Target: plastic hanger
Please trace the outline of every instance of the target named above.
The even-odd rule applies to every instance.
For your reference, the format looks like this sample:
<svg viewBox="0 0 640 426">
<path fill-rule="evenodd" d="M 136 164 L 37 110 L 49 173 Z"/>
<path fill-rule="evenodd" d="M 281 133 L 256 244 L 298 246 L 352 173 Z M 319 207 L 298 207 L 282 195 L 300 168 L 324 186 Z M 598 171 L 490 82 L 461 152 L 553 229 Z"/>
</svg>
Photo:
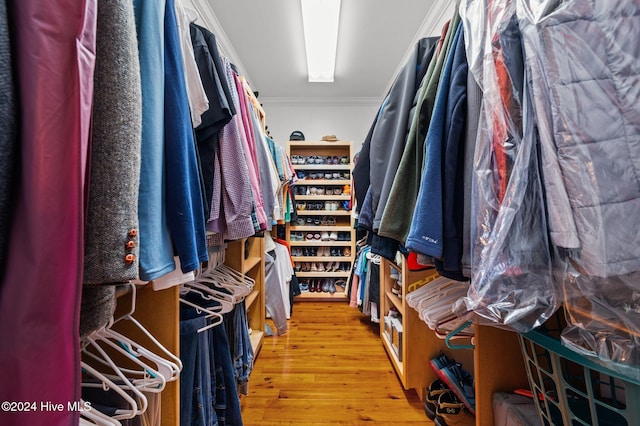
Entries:
<svg viewBox="0 0 640 426">
<path fill-rule="evenodd" d="M 203 307 L 182 298 L 180 297 L 179 302 L 191 307 L 195 308 L 198 313 L 203 312 L 207 314 L 207 318 L 213 319 L 213 322 L 204 327 L 197 330 L 199 333 L 214 327 L 222 323 L 224 319 L 222 315 L 219 313 Z"/>
<path fill-rule="evenodd" d="M 472 322 L 466 321 L 460 326 L 448 334 L 445 340 L 446 345 L 451 349 L 473 349 L 475 348 L 474 344 L 464 345 L 453 345 L 450 340 L 455 337 L 459 337 L 462 331 L 471 326 Z"/>
<path fill-rule="evenodd" d="M 182 366 L 160 356 L 124 335 L 110 328 L 107 328 L 100 332 L 100 336 L 106 339 L 111 339 L 121 346 L 129 353 L 139 359 L 148 359 L 156 365 L 155 369 L 165 378 L 165 382 L 175 381 L 179 377 Z"/>
<path fill-rule="evenodd" d="M 88 374 L 99 381 L 94 383 L 83 381 L 81 384 L 82 387 L 91 388 L 101 388 L 106 391 L 110 389 L 119 395 L 132 407 L 128 410 L 122 408 L 117 410 L 113 418 L 118 419 L 129 419 L 142 414 L 147 409 L 147 400 L 145 395 L 134 387 L 127 378 L 120 374 L 118 369 L 114 367 L 114 371 L 122 382 L 121 384 L 117 384 L 104 374 L 100 372 L 84 361 L 81 361 L 81 367 L 84 373 Z M 139 399 L 142 403 L 142 407 L 138 407 L 138 402 L 130 395 L 124 389 L 130 389 Z"/>
<path fill-rule="evenodd" d="M 120 342 L 114 342 L 99 332 L 97 332 L 84 338 L 88 344 L 83 346 L 82 353 L 85 355 L 104 365 L 108 365 L 117 370 L 118 376 L 123 376 L 127 374 L 129 382 L 139 389 L 154 393 L 161 392 L 164 388 L 166 384 L 166 378 L 158 370 L 146 362 L 132 351 L 132 348 L 127 345 Z M 135 365 L 141 369 L 135 369 L 116 365 L 111 358 L 106 352 L 100 343 L 103 343 L 113 351 L 118 353 Z"/>
<path fill-rule="evenodd" d="M 177 367 L 177 371 L 173 373 L 178 376 L 183 367 L 182 362 L 179 357 L 174 354 L 170 351 L 133 316 L 135 309 L 137 294 L 137 287 L 132 284 L 131 297 L 131 308 L 127 313 L 117 319 L 114 320 L 109 324 L 114 325 L 122 321 L 125 321 L 136 326 L 136 328 L 142 332 L 155 346 L 162 353 L 168 357 L 171 363 Z M 172 381 L 172 379 L 167 378 L 167 381 Z"/>
<path fill-rule="evenodd" d="M 212 309 L 210 306 L 206 308 L 220 314 L 231 312 L 235 303 L 235 298 L 231 295 L 223 292 L 199 282 L 192 282 L 190 283 L 183 284 L 183 289 L 187 291 L 192 291 L 198 294 L 203 300 L 214 301 L 219 304 L 220 309 Z M 205 310 L 201 306 L 201 310 Z"/>
<path fill-rule="evenodd" d="M 110 417 L 96 409 L 91 408 L 90 410 L 86 411 L 82 411 L 80 414 L 80 424 L 106 426 L 122 426 L 121 422 L 114 418 Z M 83 399 L 80 403 L 84 404 Z"/>
</svg>

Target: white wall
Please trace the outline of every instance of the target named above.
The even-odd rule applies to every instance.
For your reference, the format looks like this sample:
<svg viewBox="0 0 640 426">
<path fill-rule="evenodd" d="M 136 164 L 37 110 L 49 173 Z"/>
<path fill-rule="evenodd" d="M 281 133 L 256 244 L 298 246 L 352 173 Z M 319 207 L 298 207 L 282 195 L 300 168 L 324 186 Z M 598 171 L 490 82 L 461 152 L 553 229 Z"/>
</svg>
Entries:
<svg viewBox="0 0 640 426">
<path fill-rule="evenodd" d="M 265 111 L 267 125 L 272 138 L 284 148 L 292 131 L 299 130 L 303 132 L 306 140 L 319 140 L 325 135 L 335 135 L 342 140 L 351 140 L 354 144 L 354 152 L 359 151 L 383 99 L 368 98 L 362 99 L 320 99 L 309 100 L 293 98 L 292 99 L 266 98 L 259 98 Z"/>
</svg>

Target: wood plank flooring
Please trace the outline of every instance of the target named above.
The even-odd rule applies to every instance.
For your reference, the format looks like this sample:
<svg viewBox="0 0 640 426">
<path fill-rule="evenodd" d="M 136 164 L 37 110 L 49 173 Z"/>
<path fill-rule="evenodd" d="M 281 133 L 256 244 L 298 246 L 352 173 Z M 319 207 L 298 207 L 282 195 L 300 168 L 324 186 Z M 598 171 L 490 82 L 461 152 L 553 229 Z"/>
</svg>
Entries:
<svg viewBox="0 0 640 426">
<path fill-rule="evenodd" d="M 308 302 L 296 303 L 289 325 L 290 329 L 287 335 L 266 337 L 256 361 L 249 382 L 249 395 L 240 397 L 244 424 L 248 426 L 297 425 L 433 425 L 425 414 L 422 405 L 415 391 L 404 391 L 393 369 L 379 338 L 378 324 L 372 324 L 369 319 L 343 301 L 339 302 Z"/>
</svg>

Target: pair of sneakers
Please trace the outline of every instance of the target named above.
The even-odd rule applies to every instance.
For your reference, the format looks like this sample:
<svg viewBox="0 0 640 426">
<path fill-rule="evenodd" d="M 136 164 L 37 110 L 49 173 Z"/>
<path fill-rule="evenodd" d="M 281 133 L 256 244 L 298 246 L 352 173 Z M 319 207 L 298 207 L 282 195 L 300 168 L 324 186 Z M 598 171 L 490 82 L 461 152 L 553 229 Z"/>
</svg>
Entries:
<svg viewBox="0 0 640 426">
<path fill-rule="evenodd" d="M 429 386 L 425 403 L 425 413 L 438 425 L 456 424 L 464 416 L 465 412 L 475 415 L 475 391 L 473 379 L 469 373 L 462 368 L 461 364 L 443 354 L 430 360 L 431 367 L 439 378 Z"/>
</svg>

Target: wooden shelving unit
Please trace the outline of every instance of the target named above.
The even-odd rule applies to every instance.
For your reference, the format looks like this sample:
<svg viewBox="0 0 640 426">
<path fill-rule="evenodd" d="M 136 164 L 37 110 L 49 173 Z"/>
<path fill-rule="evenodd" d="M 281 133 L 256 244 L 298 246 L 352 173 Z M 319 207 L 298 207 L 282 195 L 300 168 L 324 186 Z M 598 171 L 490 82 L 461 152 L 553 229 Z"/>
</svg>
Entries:
<svg viewBox="0 0 640 426">
<path fill-rule="evenodd" d="M 437 273 L 432 270 L 415 272 L 409 271 L 404 258 L 401 265 L 382 258 L 381 262 L 380 287 L 381 315 L 387 315 L 392 306 L 402 315 L 402 361 L 400 361 L 384 331 L 384 322 L 382 318 L 380 329 L 381 339 L 400 381 L 405 389 L 414 389 L 423 401 L 425 399 L 427 386 L 438 378 L 429 366 L 429 360 L 443 353 L 461 363 L 474 377 L 475 385 L 476 407 L 475 424 L 472 416 L 464 417 L 459 424 L 465 424 L 481 426 L 494 424 L 492 398 L 494 393 L 500 391 L 511 392 L 517 388 L 529 388 L 528 381 L 516 333 L 489 326 L 474 324 L 475 335 L 473 342 L 476 347 L 472 350 L 464 349 L 452 350 L 420 319 L 417 311 L 406 304 L 405 291 L 412 284 Z M 392 267 L 401 275 L 403 292 L 400 298 L 391 291 L 392 286 L 391 271 Z"/>
<path fill-rule="evenodd" d="M 180 320 L 179 299 L 179 287 L 173 287 L 155 292 L 149 284 L 137 290 L 136 304 L 134 316 L 163 346 L 178 357 L 180 353 L 180 343 L 179 324 Z M 180 423 L 180 387 L 179 380 L 167 383 L 165 388 L 162 392 L 161 403 L 161 426 L 174 426 Z M 143 344 L 147 343 L 149 348 L 153 348 L 148 339 L 137 327 L 133 326 L 126 321 L 114 325 L 114 329 Z M 126 294 L 119 298 L 115 317 L 125 313 L 130 309 L 130 296 Z"/>
<path fill-rule="evenodd" d="M 323 141 L 289 141 L 287 145 L 287 153 L 292 159 L 294 169 L 299 172 L 299 178 L 303 173 L 306 177 L 297 181 L 296 188 L 304 188 L 304 194 L 295 195 L 296 203 L 320 203 L 325 209 L 298 209 L 297 213 L 300 218 L 320 218 L 331 217 L 335 219 L 334 225 L 286 224 L 286 239 L 292 249 L 292 257 L 295 263 L 302 266 L 306 263 L 320 263 L 324 265 L 336 262 L 349 263 L 349 270 L 328 272 L 320 271 L 296 271 L 296 275 L 301 283 L 310 282 L 314 280 L 337 279 L 348 280 L 355 255 L 355 235 L 354 220 L 350 210 L 345 210 L 342 206 L 342 202 L 350 200 L 350 194 L 327 194 L 326 189 L 340 188 L 351 184 L 352 159 L 354 154 L 352 143 L 348 141 L 327 142 Z M 346 299 L 347 296 L 342 287 L 337 287 L 337 293 L 319 292 L 304 292 L 295 299 L 317 301 Z M 309 233 L 321 233 L 324 232 L 348 233 L 350 240 L 297 240 L 291 237 L 293 233 L 305 235 Z M 298 248 L 310 249 L 324 246 L 337 249 L 344 253 L 346 247 L 351 251 L 348 255 L 337 255 L 324 256 L 299 254 Z M 309 164 L 308 159 L 328 157 L 342 159 L 346 157 L 348 163 L 344 165 L 344 160 L 338 164 Z M 327 208 L 327 202 L 337 202 L 341 206 L 336 210 Z M 325 190 L 323 194 L 310 194 L 312 188 L 321 188 Z M 325 178 L 327 174 L 336 174 L 336 178 Z M 315 179 L 309 178 L 312 173 L 318 175 Z M 299 164 L 299 159 L 304 159 L 304 164 Z"/>
<path fill-rule="evenodd" d="M 380 284 L 380 313 L 381 317 L 380 324 L 380 333 L 383 344 L 402 384 L 405 389 L 415 389 L 419 396 L 424 400 L 425 393 L 424 389 L 435 379 L 435 374 L 431 371 L 426 354 L 430 352 L 437 342 L 435 336 L 430 331 L 425 323 L 419 318 L 418 313 L 407 305 L 404 295 L 404 290 L 412 283 L 437 274 L 434 270 L 430 270 L 415 272 L 410 271 L 406 266 L 406 261 L 401 266 L 381 257 Z M 388 315 L 391 307 L 395 308 L 402 324 L 401 353 L 397 354 L 393 348 L 392 343 L 385 332 L 384 316 Z M 401 278 L 403 293 L 400 297 L 391 291 L 393 282 L 391 274 L 393 268 Z"/>
<path fill-rule="evenodd" d="M 266 313 L 265 304 L 264 281 L 265 272 L 264 267 L 264 238 L 260 237 L 250 237 L 252 238 L 229 242 L 225 255 L 225 264 L 230 267 L 246 275 L 255 280 L 255 285 L 251 294 L 245 298 L 245 303 L 248 319 L 248 323 L 251 330 L 250 338 L 256 357 L 261 348 L 264 335 Z"/>
</svg>

